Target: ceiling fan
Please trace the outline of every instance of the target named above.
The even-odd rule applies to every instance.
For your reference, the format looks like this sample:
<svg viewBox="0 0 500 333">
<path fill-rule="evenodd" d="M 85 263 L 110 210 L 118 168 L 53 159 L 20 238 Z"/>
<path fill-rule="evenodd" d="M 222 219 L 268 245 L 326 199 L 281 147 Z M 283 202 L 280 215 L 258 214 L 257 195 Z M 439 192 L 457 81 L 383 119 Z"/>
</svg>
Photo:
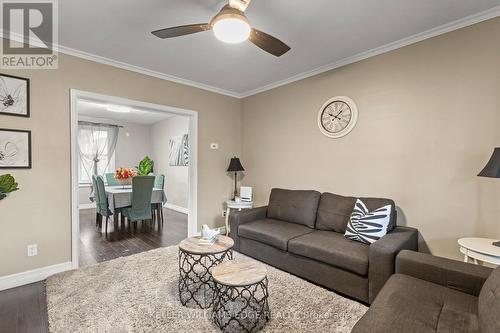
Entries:
<svg viewBox="0 0 500 333">
<path fill-rule="evenodd" d="M 206 31 L 213 30 L 215 37 L 224 42 L 235 44 L 248 40 L 263 50 L 277 57 L 281 56 L 290 50 L 290 47 L 278 39 L 270 35 L 251 27 L 249 21 L 244 13 L 251 0 L 229 0 L 229 3 L 223 7 L 217 15 L 211 19 L 209 23 L 192 24 L 162 29 L 153 31 L 152 34 L 163 39 L 176 37 Z"/>
</svg>

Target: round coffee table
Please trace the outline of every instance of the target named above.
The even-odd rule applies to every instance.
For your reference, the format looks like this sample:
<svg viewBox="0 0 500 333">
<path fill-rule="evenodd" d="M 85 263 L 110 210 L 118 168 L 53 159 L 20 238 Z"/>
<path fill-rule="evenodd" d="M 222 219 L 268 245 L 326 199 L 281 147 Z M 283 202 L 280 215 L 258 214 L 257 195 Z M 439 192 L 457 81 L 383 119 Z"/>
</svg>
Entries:
<svg viewBox="0 0 500 333">
<path fill-rule="evenodd" d="M 197 307 L 204 309 L 211 307 L 213 303 L 216 291 L 215 286 L 209 271 L 213 267 L 221 263 L 225 260 L 231 260 L 233 256 L 232 249 L 234 242 L 230 237 L 219 235 L 216 242 L 210 245 L 203 245 L 198 243 L 201 237 L 193 237 L 185 239 L 179 243 L 179 297 L 182 305 Z"/>
<path fill-rule="evenodd" d="M 218 265 L 211 270 L 212 277 L 216 284 L 217 292 L 213 307 L 214 321 L 223 332 L 255 332 L 263 328 L 270 318 L 270 313 L 268 301 L 268 287 L 267 270 L 264 265 L 253 260 L 231 260 Z"/>
</svg>

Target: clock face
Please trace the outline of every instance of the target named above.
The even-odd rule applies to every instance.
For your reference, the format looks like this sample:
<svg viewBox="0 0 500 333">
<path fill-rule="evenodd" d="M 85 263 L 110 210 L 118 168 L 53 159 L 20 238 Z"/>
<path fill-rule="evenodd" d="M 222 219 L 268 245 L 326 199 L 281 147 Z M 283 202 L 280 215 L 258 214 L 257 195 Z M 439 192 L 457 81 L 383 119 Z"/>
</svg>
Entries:
<svg viewBox="0 0 500 333">
<path fill-rule="evenodd" d="M 320 110 L 318 116 L 318 126 L 323 134 L 329 137 L 336 138 L 344 136 L 352 130 L 357 120 L 357 109 L 355 103 L 350 98 L 339 96 L 331 99 L 324 104 Z"/>
<path fill-rule="evenodd" d="M 347 127 L 350 122 L 352 118 L 352 113 L 351 109 L 348 104 L 342 101 L 334 101 L 327 105 L 323 110 L 321 118 L 321 124 L 325 130 L 331 133 L 339 133 Z"/>
</svg>

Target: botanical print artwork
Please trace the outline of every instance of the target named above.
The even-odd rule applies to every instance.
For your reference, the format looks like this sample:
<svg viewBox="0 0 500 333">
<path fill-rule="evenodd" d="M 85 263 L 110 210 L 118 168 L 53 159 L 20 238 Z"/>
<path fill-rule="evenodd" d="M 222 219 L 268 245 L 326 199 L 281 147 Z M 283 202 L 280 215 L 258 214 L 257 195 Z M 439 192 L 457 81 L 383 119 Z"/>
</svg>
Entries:
<svg viewBox="0 0 500 333">
<path fill-rule="evenodd" d="M 27 79 L 0 74 L 0 115 L 4 114 L 7 115 L 29 117 L 29 80 Z"/>
<path fill-rule="evenodd" d="M 174 137 L 169 140 L 170 153 L 169 154 L 169 166 L 187 166 L 189 161 L 189 147 L 188 134 L 181 135 L 183 136 Z"/>
<path fill-rule="evenodd" d="M 24 131 L 4 129 L 0 129 L 0 169 L 23 168 L 31 168 L 31 133 L 28 131 Z"/>
</svg>

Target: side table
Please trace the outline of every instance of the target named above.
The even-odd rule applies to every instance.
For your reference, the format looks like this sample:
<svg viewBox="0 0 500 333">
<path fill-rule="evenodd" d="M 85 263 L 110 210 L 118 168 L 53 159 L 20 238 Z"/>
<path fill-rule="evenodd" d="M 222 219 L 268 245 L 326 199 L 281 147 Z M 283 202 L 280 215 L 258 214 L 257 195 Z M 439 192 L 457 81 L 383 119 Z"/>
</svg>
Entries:
<svg viewBox="0 0 500 333">
<path fill-rule="evenodd" d="M 270 313 L 268 300 L 269 296 L 268 287 L 267 270 L 264 265 L 254 260 L 234 260 L 227 261 L 213 268 L 211 273 L 216 285 L 216 296 L 213 309 L 213 320 L 223 332 L 255 332 L 263 328 L 270 319 Z"/>
<path fill-rule="evenodd" d="M 182 305 L 198 307 L 204 309 L 211 307 L 213 303 L 216 291 L 214 283 L 210 273 L 210 269 L 226 260 L 230 260 L 233 258 L 232 249 L 234 242 L 230 237 L 219 235 L 215 243 L 210 245 L 202 245 L 197 242 L 202 238 L 200 236 L 188 238 L 179 243 L 179 297 Z"/>
<path fill-rule="evenodd" d="M 464 254 L 464 262 L 468 262 L 470 257 L 475 264 L 480 264 L 484 262 L 496 265 L 500 265 L 500 247 L 492 245 L 492 243 L 499 240 L 484 238 L 462 238 L 457 241 L 460 247 L 460 252 Z"/>
<path fill-rule="evenodd" d="M 226 208 L 225 226 L 226 236 L 229 235 L 229 220 L 230 210 L 232 209 L 236 209 L 240 210 L 245 209 L 249 209 L 253 208 L 253 201 L 251 202 L 244 202 L 246 201 L 237 202 L 233 200 L 226 201 L 227 210 Z"/>
</svg>

